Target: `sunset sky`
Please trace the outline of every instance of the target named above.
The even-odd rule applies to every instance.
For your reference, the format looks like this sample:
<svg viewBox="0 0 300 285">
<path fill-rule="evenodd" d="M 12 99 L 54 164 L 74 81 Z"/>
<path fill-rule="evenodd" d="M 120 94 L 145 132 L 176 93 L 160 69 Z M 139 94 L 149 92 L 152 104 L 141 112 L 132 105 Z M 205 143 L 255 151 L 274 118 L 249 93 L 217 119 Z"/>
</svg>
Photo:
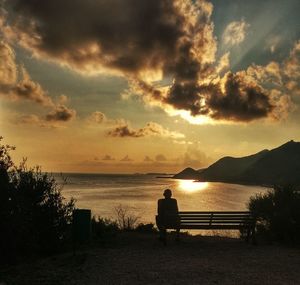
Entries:
<svg viewBox="0 0 300 285">
<path fill-rule="evenodd" d="M 0 135 L 4 137 L 4 142 L 16 146 L 14 157 L 17 162 L 27 156 L 29 165 L 41 165 L 43 170 L 55 172 L 91 172 L 108 173 L 163 172 L 174 173 L 185 167 L 203 168 L 223 156 L 244 156 L 265 149 L 273 148 L 290 140 L 300 141 L 300 43 L 299 0 L 217 0 L 209 1 L 193 0 L 14 0 L 0 0 Z"/>
</svg>

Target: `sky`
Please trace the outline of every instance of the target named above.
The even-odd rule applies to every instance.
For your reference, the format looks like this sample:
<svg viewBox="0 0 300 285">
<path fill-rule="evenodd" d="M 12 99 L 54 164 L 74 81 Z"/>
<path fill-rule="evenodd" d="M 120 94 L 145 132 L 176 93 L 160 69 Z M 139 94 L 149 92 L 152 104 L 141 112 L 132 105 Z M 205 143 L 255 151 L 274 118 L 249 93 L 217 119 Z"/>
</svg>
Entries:
<svg viewBox="0 0 300 285">
<path fill-rule="evenodd" d="M 204 168 L 224 156 L 240 157 L 276 147 L 290 140 L 300 141 L 300 24 L 298 18 L 300 1 L 296 0 L 234 0 L 150 0 L 43 0 L 0 0 L 0 135 L 4 137 L 3 143 L 17 146 L 12 157 L 18 162 L 27 157 L 29 166 L 41 165 L 43 170 L 53 172 L 124 173 L 139 173 L 156 172 L 175 173 L 188 166 L 197 169 Z"/>
</svg>

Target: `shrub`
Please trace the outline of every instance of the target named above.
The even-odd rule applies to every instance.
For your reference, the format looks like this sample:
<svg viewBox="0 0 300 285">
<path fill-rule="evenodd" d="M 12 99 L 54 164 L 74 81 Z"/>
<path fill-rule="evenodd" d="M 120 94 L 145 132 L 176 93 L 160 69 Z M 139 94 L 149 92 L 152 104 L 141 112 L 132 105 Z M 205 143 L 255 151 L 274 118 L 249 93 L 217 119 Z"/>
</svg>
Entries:
<svg viewBox="0 0 300 285">
<path fill-rule="evenodd" d="M 0 238 L 0 245 L 1 255 L 5 257 L 6 261 L 14 261 L 19 256 L 40 253 L 52 253 L 61 249 L 67 239 L 72 216 L 72 212 L 74 208 L 74 200 L 65 202 L 61 192 L 61 188 L 51 175 L 42 172 L 40 168 L 27 168 L 25 159 L 19 166 L 15 166 L 10 157 L 9 153 L 13 148 L 9 146 L 0 145 L 0 229 L 1 233 Z"/>
<path fill-rule="evenodd" d="M 249 209 L 257 220 L 257 227 L 258 233 L 269 239 L 271 241 L 276 241 L 288 243 L 293 243 L 300 242 L 300 193 L 298 188 L 290 185 L 284 186 L 276 186 L 271 190 L 264 194 L 258 194 L 250 198 L 248 206 Z"/>
<path fill-rule="evenodd" d="M 121 229 L 119 230 L 131 231 L 135 229 L 138 221 L 139 221 L 140 217 L 131 212 L 129 208 L 129 207 L 124 206 L 120 205 L 115 208 L 115 209 L 118 227 Z"/>
<path fill-rule="evenodd" d="M 154 224 L 153 223 L 149 223 L 145 224 L 141 223 L 137 225 L 135 229 L 137 232 L 148 233 L 155 233 L 158 231 L 156 230 L 158 229 L 154 228 Z"/>
<path fill-rule="evenodd" d="M 116 236 L 116 235 L 119 231 L 119 228 L 117 222 L 110 219 L 98 217 L 93 216 L 91 223 L 93 237 L 97 239 L 104 239 Z"/>
</svg>

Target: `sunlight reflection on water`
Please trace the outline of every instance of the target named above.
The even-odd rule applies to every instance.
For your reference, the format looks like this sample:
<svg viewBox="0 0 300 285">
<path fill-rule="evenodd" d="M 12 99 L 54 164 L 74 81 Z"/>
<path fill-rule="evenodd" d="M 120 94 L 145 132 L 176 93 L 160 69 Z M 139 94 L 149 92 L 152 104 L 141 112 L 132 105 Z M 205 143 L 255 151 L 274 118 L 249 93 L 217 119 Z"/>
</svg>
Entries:
<svg viewBox="0 0 300 285">
<path fill-rule="evenodd" d="M 178 188 L 183 191 L 187 193 L 191 193 L 201 191 L 205 189 L 209 186 L 209 183 L 207 182 L 201 182 L 193 180 L 178 180 Z"/>
<path fill-rule="evenodd" d="M 158 178 L 154 175 L 131 175 L 63 174 L 68 178 L 68 182 L 63 189 L 63 195 L 67 198 L 74 197 L 78 208 L 87 208 L 92 210 L 93 215 L 115 219 L 115 208 L 120 204 L 128 208 L 136 215 L 141 217 L 140 221 L 146 223 L 151 222 L 155 223 L 155 216 L 157 212 L 157 200 L 163 198 L 163 191 L 168 188 L 173 191 L 173 197 L 177 199 L 180 211 L 240 211 L 247 210 L 247 203 L 252 195 L 258 193 L 267 191 L 268 189 L 264 187 L 239 185 L 211 182 L 193 182 L 193 180 L 180 180 L 168 178 Z"/>
</svg>

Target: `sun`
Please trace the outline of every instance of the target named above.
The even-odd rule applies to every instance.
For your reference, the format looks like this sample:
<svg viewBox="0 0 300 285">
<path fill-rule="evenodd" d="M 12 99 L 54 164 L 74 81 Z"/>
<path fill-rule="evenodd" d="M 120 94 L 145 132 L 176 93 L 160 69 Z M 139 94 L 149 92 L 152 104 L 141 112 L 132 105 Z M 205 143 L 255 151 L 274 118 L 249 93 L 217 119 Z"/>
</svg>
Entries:
<svg viewBox="0 0 300 285">
<path fill-rule="evenodd" d="M 207 188 L 209 184 L 208 182 L 200 182 L 192 180 L 180 180 L 178 181 L 179 185 L 179 189 L 186 192 L 197 192 L 203 190 Z"/>
</svg>

